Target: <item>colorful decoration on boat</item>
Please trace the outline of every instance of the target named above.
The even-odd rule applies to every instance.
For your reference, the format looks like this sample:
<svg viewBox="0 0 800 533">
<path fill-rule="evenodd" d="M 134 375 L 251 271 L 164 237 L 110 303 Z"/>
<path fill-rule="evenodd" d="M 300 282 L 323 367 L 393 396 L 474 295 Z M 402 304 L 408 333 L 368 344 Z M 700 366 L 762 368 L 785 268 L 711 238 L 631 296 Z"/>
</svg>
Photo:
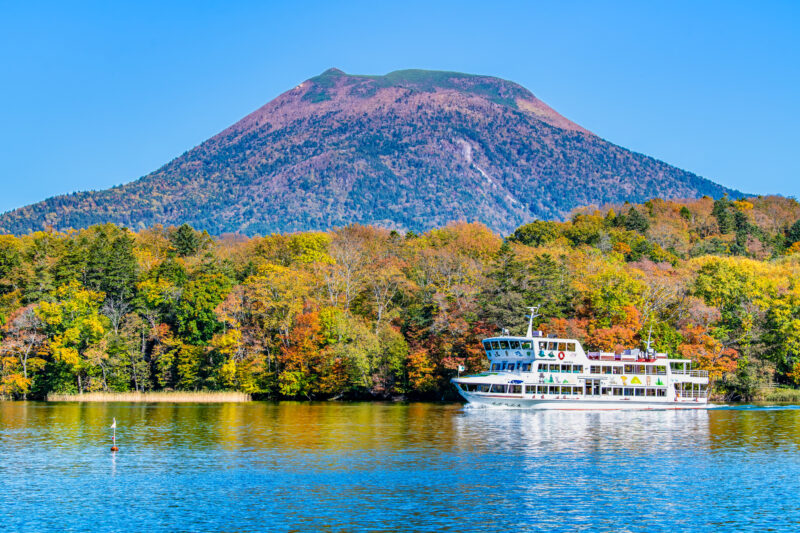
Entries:
<svg viewBox="0 0 800 533">
<path fill-rule="evenodd" d="M 565 378 L 562 383 L 564 384 L 568 384 L 569 383 L 568 379 Z"/>
<path fill-rule="evenodd" d="M 656 382 L 656 385 L 661 386 L 665 385 L 661 379 L 662 378 L 658 378 Z"/>
<path fill-rule="evenodd" d="M 639 378 L 635 376 L 635 377 L 632 378 L 631 382 L 632 386 L 633 384 L 637 384 L 641 385 L 642 384 Z"/>
<path fill-rule="evenodd" d="M 553 375 L 550 375 L 550 378 L 548 382 L 551 383 L 555 383 Z"/>
<path fill-rule="evenodd" d="M 549 355 L 549 357 L 554 358 L 555 358 L 555 356 L 554 352 L 550 352 Z"/>
<path fill-rule="evenodd" d="M 620 378 L 623 384 L 623 385 L 627 385 L 627 376 L 621 376 Z"/>
</svg>

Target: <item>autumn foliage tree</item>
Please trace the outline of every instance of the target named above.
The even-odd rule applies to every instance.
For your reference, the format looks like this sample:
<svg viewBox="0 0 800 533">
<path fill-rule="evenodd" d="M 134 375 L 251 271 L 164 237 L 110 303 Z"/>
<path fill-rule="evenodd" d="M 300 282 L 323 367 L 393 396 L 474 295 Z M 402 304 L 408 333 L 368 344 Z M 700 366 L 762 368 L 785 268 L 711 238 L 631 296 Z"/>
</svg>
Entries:
<svg viewBox="0 0 800 533">
<path fill-rule="evenodd" d="M 649 337 L 655 348 L 692 360 L 712 373 L 718 392 L 750 397 L 761 384 L 798 385 L 800 370 L 800 240 L 796 239 L 800 204 L 784 197 L 757 197 L 745 199 L 651 200 L 645 203 L 582 208 L 563 221 L 532 221 L 504 238 L 478 223 L 457 222 L 419 234 L 362 225 L 261 237 L 230 235 L 216 238 L 188 226 L 149 228 L 134 232 L 109 223 L 67 233 L 44 231 L 22 236 L 0 235 L 0 397 L 41 399 L 48 393 L 99 390 L 239 390 L 270 398 L 454 398 L 449 381 L 463 365 L 468 373 L 485 370 L 487 363 L 480 341 L 505 330 L 517 335 L 526 331 L 526 307 L 538 304 L 541 315 L 534 325 L 550 334 L 579 339 L 586 348 L 613 351 L 644 346 Z"/>
</svg>

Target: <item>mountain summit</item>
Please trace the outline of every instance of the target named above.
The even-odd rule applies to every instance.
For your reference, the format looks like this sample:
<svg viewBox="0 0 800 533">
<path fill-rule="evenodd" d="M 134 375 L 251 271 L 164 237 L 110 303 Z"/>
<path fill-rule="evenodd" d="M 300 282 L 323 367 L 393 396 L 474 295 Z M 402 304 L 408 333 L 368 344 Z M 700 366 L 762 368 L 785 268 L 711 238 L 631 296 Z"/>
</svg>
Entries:
<svg viewBox="0 0 800 533">
<path fill-rule="evenodd" d="M 139 180 L 106 190 L 76 193 L 53 198 L 0 215 L 0 232 L 23 233 L 50 226 L 61 230 L 110 221 L 136 229 L 148 225 L 188 223 L 212 233 L 237 232 L 248 234 L 324 229 L 357 222 L 420 231 L 455 220 L 477 220 L 504 234 L 531 220 L 563 218 L 577 206 L 662 198 L 741 195 L 699 176 L 607 142 L 557 113 L 520 85 L 494 77 L 435 71 L 403 70 L 381 76 L 351 75 L 331 68 L 288 91 L 215 136 Z"/>
</svg>

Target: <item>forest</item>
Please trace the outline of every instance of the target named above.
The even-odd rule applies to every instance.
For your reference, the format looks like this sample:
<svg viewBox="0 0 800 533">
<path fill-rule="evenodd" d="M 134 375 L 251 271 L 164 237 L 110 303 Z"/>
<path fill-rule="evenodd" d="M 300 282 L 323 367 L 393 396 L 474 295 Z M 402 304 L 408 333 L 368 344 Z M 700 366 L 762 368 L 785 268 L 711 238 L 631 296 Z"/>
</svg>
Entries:
<svg viewBox="0 0 800 533">
<path fill-rule="evenodd" d="M 540 305 L 539 330 L 580 339 L 587 349 L 615 350 L 641 346 L 650 335 L 657 350 L 694 360 L 698 367 L 709 370 L 717 394 L 732 399 L 750 399 L 763 387 L 796 388 L 800 383 L 800 204 L 793 199 L 773 196 L 743 199 L 651 200 L 639 205 L 628 204 L 577 209 L 566 222 L 534 221 L 503 238 L 479 223 L 457 222 L 419 234 L 353 224 L 326 232 L 306 232 L 253 237 L 230 234 L 214 237 L 185 225 L 131 230 L 108 223 L 71 232 L 43 231 L 20 236 L 0 235 L 0 396 L 5 399 L 44 399 L 49 392 L 128 391 L 243 391 L 257 398 L 332 399 L 455 398 L 449 382 L 461 364 L 471 373 L 488 368 L 479 340 L 507 329 L 513 334 L 524 333 L 526 306 Z"/>
</svg>

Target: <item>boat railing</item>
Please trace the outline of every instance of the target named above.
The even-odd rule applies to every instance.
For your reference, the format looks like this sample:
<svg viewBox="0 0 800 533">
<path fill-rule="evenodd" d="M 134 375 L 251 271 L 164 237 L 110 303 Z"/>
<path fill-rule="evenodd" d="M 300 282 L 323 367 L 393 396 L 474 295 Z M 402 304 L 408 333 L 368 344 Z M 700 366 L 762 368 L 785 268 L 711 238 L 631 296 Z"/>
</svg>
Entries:
<svg viewBox="0 0 800 533">
<path fill-rule="evenodd" d="M 685 375 L 691 377 L 708 377 L 708 371 L 704 370 L 693 370 L 673 369 L 672 372 L 673 375 Z"/>
<path fill-rule="evenodd" d="M 678 390 L 675 395 L 679 398 L 693 399 L 702 398 L 707 398 L 707 391 L 693 390 L 686 390 L 682 391 Z"/>
</svg>

